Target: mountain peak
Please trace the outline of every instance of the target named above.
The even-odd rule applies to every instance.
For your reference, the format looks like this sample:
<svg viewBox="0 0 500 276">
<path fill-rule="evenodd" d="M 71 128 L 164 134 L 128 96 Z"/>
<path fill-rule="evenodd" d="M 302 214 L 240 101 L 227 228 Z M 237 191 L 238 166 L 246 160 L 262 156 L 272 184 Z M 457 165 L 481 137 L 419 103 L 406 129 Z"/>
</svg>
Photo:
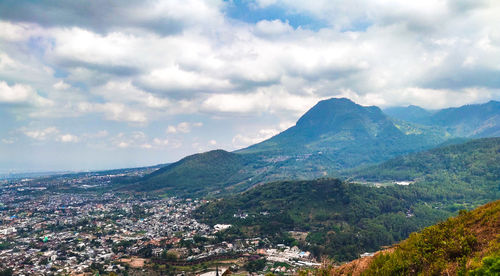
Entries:
<svg viewBox="0 0 500 276">
<path fill-rule="evenodd" d="M 405 136 L 385 114 L 376 106 L 361 106 L 346 98 L 332 98 L 319 102 L 302 116 L 293 127 L 267 140 L 238 151 L 242 153 L 250 153 L 271 154 L 278 152 L 284 155 L 289 155 L 315 152 L 332 159 L 339 160 L 338 167 L 351 167 L 354 161 L 362 163 L 376 162 L 380 160 L 378 153 L 384 147 L 384 155 L 392 155 L 400 151 L 403 146 L 410 151 L 421 146 L 414 143 L 409 143 Z"/>
<path fill-rule="evenodd" d="M 345 98 L 330 98 L 332 99 L 323 100 L 319 102 L 301 117 L 296 124 L 297 127 L 306 128 L 314 128 L 314 132 L 326 132 L 336 131 L 344 129 L 350 129 L 361 128 L 365 126 L 370 122 L 381 122 L 387 119 L 386 117 L 378 107 L 373 106 L 365 107 L 355 103 L 349 99 Z"/>
<path fill-rule="evenodd" d="M 324 103 L 331 104 L 352 104 L 357 105 L 357 104 L 348 98 L 343 97 L 339 98 L 332 97 L 332 98 L 327 99 L 319 101 L 317 104 L 326 104 Z"/>
</svg>

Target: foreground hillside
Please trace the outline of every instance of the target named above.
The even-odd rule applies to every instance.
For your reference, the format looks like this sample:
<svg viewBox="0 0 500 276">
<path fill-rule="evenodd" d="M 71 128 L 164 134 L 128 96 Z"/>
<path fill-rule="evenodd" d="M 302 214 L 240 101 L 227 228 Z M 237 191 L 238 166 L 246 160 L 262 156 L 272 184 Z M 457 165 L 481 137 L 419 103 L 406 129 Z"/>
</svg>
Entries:
<svg viewBox="0 0 500 276">
<path fill-rule="evenodd" d="M 461 211 L 459 216 L 433 226 L 426 228 L 420 232 L 411 234 L 409 238 L 391 249 L 377 254 L 373 257 L 357 260 L 337 268 L 332 269 L 329 274 L 334 275 L 458 275 L 500 275 L 500 201 L 495 201 L 478 208 L 471 212 Z"/>
<path fill-rule="evenodd" d="M 327 254 L 339 261 L 354 259 L 361 253 L 379 250 L 381 246 L 388 245 L 406 238 L 409 234 L 450 216 L 462 208 L 470 209 L 500 198 L 500 138 L 488 138 L 457 145 L 449 146 L 389 161 L 379 167 L 369 168 L 365 171 L 356 171 L 356 177 L 384 179 L 384 185 L 346 183 L 335 179 L 322 179 L 310 181 L 289 181 L 266 184 L 254 188 L 244 193 L 225 198 L 211 203 L 199 209 L 198 217 L 208 223 L 229 223 L 235 226 L 228 234 L 248 236 L 263 236 L 285 242 L 294 242 L 286 233 L 291 230 L 304 232 L 308 235 L 302 245 L 317 255 Z M 409 180 L 416 181 L 409 185 L 396 185 L 391 183 L 395 180 Z M 248 215 L 245 219 L 240 218 L 242 213 Z M 404 174 L 403 178 L 399 173 L 400 169 Z M 400 160 L 412 160 L 406 163 Z"/>
</svg>

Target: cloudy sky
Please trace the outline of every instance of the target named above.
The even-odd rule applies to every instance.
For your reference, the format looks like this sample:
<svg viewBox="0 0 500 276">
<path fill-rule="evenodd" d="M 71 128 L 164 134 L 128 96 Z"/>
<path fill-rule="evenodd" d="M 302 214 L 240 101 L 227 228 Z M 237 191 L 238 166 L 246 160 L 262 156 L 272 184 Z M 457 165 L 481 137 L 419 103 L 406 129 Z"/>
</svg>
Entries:
<svg viewBox="0 0 500 276">
<path fill-rule="evenodd" d="M 300 115 L 321 99 L 332 97 L 347 97 L 362 105 L 392 106 L 414 104 L 429 108 L 439 108 L 500 99 L 500 2 L 493 0 L 348 1 L 326 0 L 306 1 L 284 0 L 218 0 L 114 1 L 110 0 L 34 1 L 2 0 L 0 6 L 0 171 L 86 170 L 148 165 L 175 161 L 186 155 L 217 148 L 233 150 L 265 139 L 291 126 Z"/>
</svg>

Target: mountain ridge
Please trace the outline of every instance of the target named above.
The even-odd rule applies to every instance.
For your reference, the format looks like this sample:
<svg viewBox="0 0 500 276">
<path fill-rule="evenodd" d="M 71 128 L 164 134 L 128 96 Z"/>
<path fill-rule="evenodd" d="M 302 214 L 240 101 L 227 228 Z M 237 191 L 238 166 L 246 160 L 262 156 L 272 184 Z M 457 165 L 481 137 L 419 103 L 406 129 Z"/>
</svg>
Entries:
<svg viewBox="0 0 500 276">
<path fill-rule="evenodd" d="M 272 181 L 291 179 L 304 180 L 335 175 L 341 170 L 382 162 L 398 156 L 429 149 L 439 145 L 454 137 L 448 130 L 440 126 L 425 126 L 392 118 L 382 112 L 380 108 L 373 106 L 361 106 L 345 98 L 332 98 L 319 102 L 302 116 L 298 120 L 294 126 L 264 141 L 230 153 L 221 154 L 221 150 L 189 156 L 146 177 L 133 185 L 129 185 L 134 191 L 164 191 L 171 194 L 179 193 L 185 196 L 195 196 L 220 195 L 243 191 L 256 185 Z M 496 102 L 490 102 L 492 114 L 496 114 Z M 489 128 L 491 132 L 495 134 L 495 128 Z M 224 164 L 222 169 L 218 167 L 218 163 Z M 462 132 L 473 128 L 464 127 Z M 185 186 L 190 188 L 184 193 Z M 480 121 L 476 124 L 488 124 Z"/>
<path fill-rule="evenodd" d="M 454 136 L 480 138 L 485 137 L 500 136 L 500 101 L 490 100 L 489 102 L 480 104 L 470 104 L 457 107 L 453 107 L 430 111 L 417 106 L 399 107 L 388 108 L 384 110 L 391 117 L 422 125 L 442 127 Z"/>
</svg>

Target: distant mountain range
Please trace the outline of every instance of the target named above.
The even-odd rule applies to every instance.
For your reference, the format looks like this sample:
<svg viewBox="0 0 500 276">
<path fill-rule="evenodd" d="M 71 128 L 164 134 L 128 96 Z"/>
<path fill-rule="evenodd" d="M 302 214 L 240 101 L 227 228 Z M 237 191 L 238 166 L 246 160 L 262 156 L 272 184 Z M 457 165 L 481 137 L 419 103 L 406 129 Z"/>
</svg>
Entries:
<svg viewBox="0 0 500 276">
<path fill-rule="evenodd" d="M 473 137 L 477 138 L 484 137 L 495 137 L 500 136 L 500 102 L 496 101 L 491 101 L 484 104 L 467 105 L 455 108 L 450 108 L 438 110 L 428 110 L 415 106 L 389 108 L 384 110 L 385 113 L 392 117 L 410 122 L 424 125 L 441 127 L 453 136 L 460 137 Z"/>
<path fill-rule="evenodd" d="M 256 185 L 272 181 L 291 179 L 311 179 L 339 174 L 343 170 L 381 162 L 395 157 L 432 148 L 457 137 L 486 137 L 500 135 L 500 103 L 492 101 L 482 105 L 472 105 L 435 111 L 430 111 L 414 106 L 386 109 L 387 115 L 379 108 L 374 106 L 364 107 L 344 98 L 332 98 L 318 103 L 301 117 L 294 126 L 267 140 L 232 153 L 220 150 L 190 156 L 161 169 L 131 185 L 121 188 L 139 191 L 155 191 L 178 196 L 192 196 L 221 195 L 243 191 Z"/>
</svg>

